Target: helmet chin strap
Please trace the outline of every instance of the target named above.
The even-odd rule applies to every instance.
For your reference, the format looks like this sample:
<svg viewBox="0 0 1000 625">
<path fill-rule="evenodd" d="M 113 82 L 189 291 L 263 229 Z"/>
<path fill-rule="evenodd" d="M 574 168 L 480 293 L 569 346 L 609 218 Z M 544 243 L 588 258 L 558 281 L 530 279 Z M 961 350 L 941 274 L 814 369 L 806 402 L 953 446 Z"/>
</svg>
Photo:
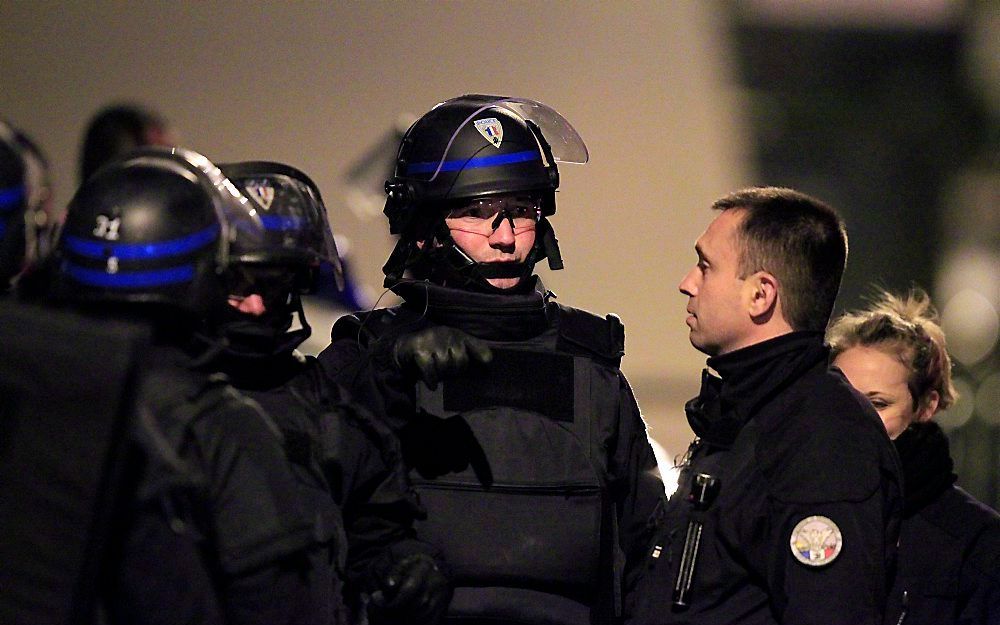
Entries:
<svg viewBox="0 0 1000 625">
<path fill-rule="evenodd" d="M 509 289 L 498 288 L 489 283 L 489 279 L 519 279 L 519 285 L 530 277 L 537 259 L 536 246 L 533 246 L 526 258 L 519 262 L 477 262 L 455 242 L 450 231 L 455 230 L 472 234 L 488 239 L 506 218 L 509 221 L 512 231 L 516 233 L 512 216 L 501 210 L 491 224 L 491 234 L 484 234 L 480 231 L 449 227 L 442 221 L 436 238 L 442 246 L 433 251 L 439 254 L 438 266 L 443 266 L 446 280 L 457 278 L 464 286 L 495 293 L 509 293 Z"/>
<path fill-rule="evenodd" d="M 485 263 L 476 262 L 449 237 L 444 242 L 438 237 L 440 246 L 428 251 L 432 272 L 432 280 L 442 284 L 492 293 L 504 293 L 510 290 L 496 287 L 489 283 L 489 279 L 505 279 L 520 278 L 522 282 L 530 276 L 534 267 L 533 253 L 522 262 Z M 436 273 L 437 279 L 433 277 Z"/>
<path fill-rule="evenodd" d="M 414 269 L 416 277 L 427 278 L 438 283 L 493 293 L 508 293 L 511 289 L 500 289 L 489 283 L 489 279 L 506 279 L 521 278 L 520 284 L 525 283 L 531 276 L 536 262 L 542 258 L 548 258 L 549 267 L 554 270 L 562 269 L 563 265 L 556 238 L 549 222 L 543 215 L 537 223 L 535 244 L 522 262 L 478 263 L 455 243 L 450 230 L 441 217 L 434 226 L 427 222 L 424 230 L 401 237 L 383 268 L 386 277 L 384 283 L 387 288 L 399 282 L 407 269 Z M 498 227 L 507 216 L 501 213 L 494 219 L 493 228 Z M 489 238 L 481 232 L 455 228 L 457 230 Z M 427 241 L 428 245 L 420 245 L 417 241 Z M 436 247 L 430 241 L 437 241 Z"/>
</svg>

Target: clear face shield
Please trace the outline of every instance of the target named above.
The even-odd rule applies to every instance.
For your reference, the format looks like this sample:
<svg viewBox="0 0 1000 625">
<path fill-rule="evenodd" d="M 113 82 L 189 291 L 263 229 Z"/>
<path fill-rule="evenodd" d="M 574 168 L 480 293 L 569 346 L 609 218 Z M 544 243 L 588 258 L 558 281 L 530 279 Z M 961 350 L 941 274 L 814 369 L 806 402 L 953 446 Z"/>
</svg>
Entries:
<svg viewBox="0 0 1000 625">
<path fill-rule="evenodd" d="M 452 146 L 461 131 L 471 125 L 485 138 L 499 147 L 503 140 L 501 123 L 491 124 L 489 119 L 475 119 L 488 109 L 498 108 L 535 125 L 549 146 L 553 160 L 558 163 L 585 164 L 589 159 L 589 153 L 583 140 L 573 126 L 560 114 L 550 107 L 537 101 L 528 99 L 476 94 L 470 94 L 439 103 L 428 114 L 440 107 L 462 102 L 476 106 L 471 113 L 457 125 L 439 157 L 410 168 L 399 177 L 404 178 L 412 176 L 426 182 L 433 182 L 442 171 L 449 171 L 461 167 L 465 157 L 451 155 Z M 504 158 L 497 156 L 497 165 Z M 450 159 L 460 159 L 453 163 Z"/>
<path fill-rule="evenodd" d="M 258 245 L 255 241 L 238 242 L 239 249 L 236 254 L 242 262 L 265 264 L 271 263 L 300 262 L 304 259 L 317 267 L 322 263 L 328 263 L 333 269 L 338 288 L 343 290 L 343 271 L 339 255 L 324 204 L 318 190 L 302 173 L 279 163 L 248 162 L 222 165 L 229 178 L 256 208 L 266 232 L 265 239 Z"/>
</svg>

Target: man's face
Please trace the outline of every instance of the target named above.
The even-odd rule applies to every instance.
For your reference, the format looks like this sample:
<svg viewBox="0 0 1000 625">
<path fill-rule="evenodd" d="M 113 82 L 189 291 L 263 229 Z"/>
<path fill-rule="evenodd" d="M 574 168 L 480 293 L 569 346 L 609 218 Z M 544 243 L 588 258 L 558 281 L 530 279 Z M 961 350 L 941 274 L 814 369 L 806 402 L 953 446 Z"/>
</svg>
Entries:
<svg viewBox="0 0 1000 625">
<path fill-rule="evenodd" d="M 474 200 L 465 206 L 451 211 L 445 222 L 455 243 L 473 260 L 480 263 L 523 263 L 535 244 L 536 225 L 540 216 L 541 200 L 529 194 L 506 194 L 501 196 Z M 492 278 L 487 281 L 496 288 L 507 289 L 517 285 L 521 278 Z M 503 219 L 497 219 L 503 213 Z"/>
<path fill-rule="evenodd" d="M 254 317 L 261 317 L 269 311 L 276 312 L 283 309 L 293 288 L 294 273 L 285 267 L 237 266 L 231 270 L 229 277 L 229 291 L 228 304 L 241 313 Z"/>
<path fill-rule="evenodd" d="M 754 325 L 747 308 L 746 282 L 739 277 L 739 257 L 738 228 L 746 212 L 741 209 L 728 209 L 720 213 L 696 242 L 698 261 L 679 284 L 679 291 L 688 296 L 686 324 L 690 327 L 689 339 L 695 348 L 710 356 L 721 355 L 749 345 L 749 337 Z"/>
<path fill-rule="evenodd" d="M 241 313 L 255 317 L 259 317 L 266 313 L 267 309 L 262 296 L 258 294 L 241 295 L 229 294 L 227 304 Z"/>
</svg>

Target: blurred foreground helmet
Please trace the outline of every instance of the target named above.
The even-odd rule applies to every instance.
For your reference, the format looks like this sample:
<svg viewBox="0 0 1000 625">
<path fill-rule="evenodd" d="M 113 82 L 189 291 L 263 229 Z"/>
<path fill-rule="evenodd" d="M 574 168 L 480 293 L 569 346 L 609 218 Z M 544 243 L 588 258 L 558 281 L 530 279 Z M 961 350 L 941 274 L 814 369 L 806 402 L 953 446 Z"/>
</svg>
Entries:
<svg viewBox="0 0 1000 625">
<path fill-rule="evenodd" d="M 50 212 L 50 187 L 46 160 L 35 144 L 22 133 L 5 123 L 0 121 L 0 294 L 8 289 L 15 278 L 38 263 L 41 258 L 49 252 L 50 237 L 54 219 Z"/>
<path fill-rule="evenodd" d="M 261 240 L 265 229 L 252 206 L 215 165 L 197 152 L 176 148 L 146 148 L 102 168 L 82 185 L 68 207 L 65 224 L 57 246 L 56 297 L 81 302 L 159 304 L 200 316 L 220 310 L 227 302 L 226 272 L 232 260 L 231 246 L 237 235 L 244 240 Z"/>
<path fill-rule="evenodd" d="M 562 263 L 554 235 L 546 218 L 555 212 L 554 192 L 559 186 L 558 162 L 586 163 L 588 159 L 587 148 L 575 129 L 555 110 L 534 100 L 486 95 L 465 95 L 438 104 L 411 126 L 401 141 L 393 177 L 386 182 L 387 199 L 384 211 L 389 220 L 391 233 L 400 235 L 400 241 L 384 268 L 387 287 L 398 281 L 407 268 L 419 269 L 421 262 L 446 264 L 473 281 L 486 285 L 474 262 L 463 253 L 444 253 L 427 246 L 420 250 L 415 242 L 436 239 L 447 249 L 459 252 L 443 225 L 446 211 L 460 201 L 519 192 L 530 192 L 541 196 L 542 208 L 534 250 L 526 262 L 528 275 L 537 259 L 547 257 L 551 269 L 562 269 Z"/>
<path fill-rule="evenodd" d="M 318 186 L 303 172 L 284 164 L 260 160 L 219 165 L 222 171 L 244 195 L 254 203 L 265 231 L 264 238 L 245 240 L 238 235 L 231 252 L 234 262 L 243 264 L 274 265 L 289 267 L 297 271 L 301 279 L 298 285 L 301 292 L 314 291 L 313 282 L 321 264 L 327 262 L 333 269 L 339 286 L 342 282 L 342 268 L 326 210 Z"/>
</svg>

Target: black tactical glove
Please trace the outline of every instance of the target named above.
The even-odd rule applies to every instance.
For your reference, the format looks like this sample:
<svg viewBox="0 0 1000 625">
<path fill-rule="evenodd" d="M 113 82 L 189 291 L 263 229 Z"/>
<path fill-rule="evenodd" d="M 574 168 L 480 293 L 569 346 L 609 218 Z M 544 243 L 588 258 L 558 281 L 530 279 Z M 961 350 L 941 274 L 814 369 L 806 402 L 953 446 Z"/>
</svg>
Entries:
<svg viewBox="0 0 1000 625">
<path fill-rule="evenodd" d="M 416 376 L 427 384 L 432 390 L 436 388 L 439 381 L 462 371 L 474 363 L 488 364 L 492 358 L 491 349 L 486 343 L 460 330 L 444 326 L 436 326 L 400 337 L 393 346 L 393 358 L 400 370 Z"/>
<path fill-rule="evenodd" d="M 395 563 L 379 581 L 379 588 L 372 592 L 369 610 L 370 622 L 374 625 L 434 625 L 440 622 L 446 612 L 452 596 L 452 590 L 448 580 L 430 555 L 418 553 L 410 555 Z"/>
</svg>

